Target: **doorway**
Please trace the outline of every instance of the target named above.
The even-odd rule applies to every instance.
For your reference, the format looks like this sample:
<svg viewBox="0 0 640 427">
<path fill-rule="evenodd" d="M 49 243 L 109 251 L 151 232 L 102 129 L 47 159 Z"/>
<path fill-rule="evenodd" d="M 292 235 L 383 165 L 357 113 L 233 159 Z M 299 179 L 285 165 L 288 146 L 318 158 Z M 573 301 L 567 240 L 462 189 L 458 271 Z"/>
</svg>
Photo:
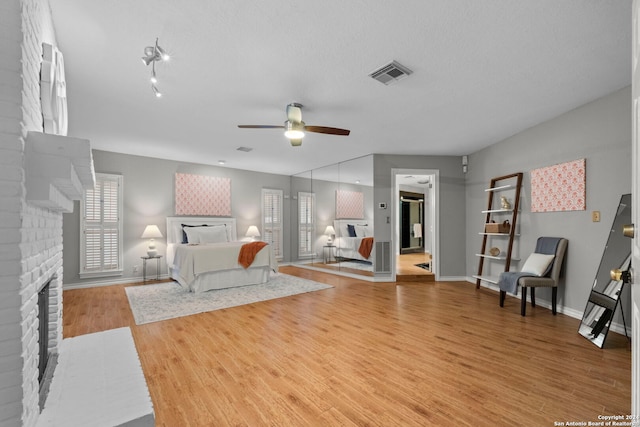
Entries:
<svg viewBox="0 0 640 427">
<path fill-rule="evenodd" d="M 438 171 L 427 169 L 392 169 L 392 176 L 392 241 L 394 257 L 393 271 L 395 280 L 413 280 L 426 281 L 437 280 L 438 270 L 438 259 L 437 255 L 438 243 L 437 223 L 438 183 Z M 427 278 L 420 276 L 432 276 Z"/>
<path fill-rule="evenodd" d="M 423 234 L 424 222 L 424 194 L 405 191 L 401 190 L 399 195 L 400 199 L 400 213 L 399 218 L 400 222 L 399 226 L 400 230 L 400 254 L 417 253 L 424 252 L 424 238 Z"/>
</svg>

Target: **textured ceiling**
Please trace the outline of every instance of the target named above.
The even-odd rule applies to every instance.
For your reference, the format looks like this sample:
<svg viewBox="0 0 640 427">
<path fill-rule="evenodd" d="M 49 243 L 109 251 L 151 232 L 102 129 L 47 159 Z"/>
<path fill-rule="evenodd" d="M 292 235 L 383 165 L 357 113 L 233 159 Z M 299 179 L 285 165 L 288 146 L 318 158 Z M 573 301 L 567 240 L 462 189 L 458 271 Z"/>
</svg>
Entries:
<svg viewBox="0 0 640 427">
<path fill-rule="evenodd" d="M 226 167 L 291 174 L 373 153 L 444 155 L 467 155 L 562 113 L 631 84 L 631 0 L 454 0 L 325 0 L 321 1 L 293 0 L 251 1 L 231 0 L 50 0 L 59 47 L 65 58 L 69 113 L 69 135 L 90 138 L 95 149 L 208 164 L 226 160 Z M 308 133 L 301 147 L 293 148 L 278 129 L 237 129 L 238 124 L 283 124 L 286 103 L 303 103 L 303 120 L 308 124 L 351 129 L 350 137 Z M 140 61 L 145 46 L 152 45 L 156 37 L 173 58 L 156 67 L 163 98 L 155 99 L 148 82 L 151 70 Z M 386 86 L 368 77 L 370 72 L 394 59 L 414 71 L 407 79 Z M 241 146 L 254 148 L 249 154 L 235 150 Z"/>
</svg>

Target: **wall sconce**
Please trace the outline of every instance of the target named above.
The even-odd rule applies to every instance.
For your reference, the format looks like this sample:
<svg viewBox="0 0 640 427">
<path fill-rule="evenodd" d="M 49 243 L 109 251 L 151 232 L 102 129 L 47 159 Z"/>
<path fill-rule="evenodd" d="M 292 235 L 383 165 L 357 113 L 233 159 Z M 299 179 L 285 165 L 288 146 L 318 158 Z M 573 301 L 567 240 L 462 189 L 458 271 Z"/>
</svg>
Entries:
<svg viewBox="0 0 640 427">
<path fill-rule="evenodd" d="M 332 245 L 333 241 L 333 237 L 336 233 L 334 227 L 330 225 L 326 227 L 324 234 L 328 236 L 327 245 L 330 246 Z"/>
<path fill-rule="evenodd" d="M 142 60 L 145 65 L 152 65 L 152 73 L 150 79 L 152 90 L 157 98 L 161 97 L 162 93 L 158 89 L 156 85 L 158 81 L 156 76 L 155 67 L 155 62 L 160 61 L 168 61 L 170 57 L 165 50 L 161 48 L 158 44 L 158 40 L 156 37 L 155 45 L 146 47 L 144 51 L 145 56 L 142 57 Z"/>
<path fill-rule="evenodd" d="M 258 239 L 256 238 L 260 236 L 260 233 L 256 225 L 250 225 L 246 233 L 246 236 L 252 238 L 252 241 L 256 241 Z"/>
<path fill-rule="evenodd" d="M 462 167 L 463 173 L 465 173 L 466 175 L 468 168 L 468 157 L 467 155 L 463 155 L 462 158 Z"/>
<path fill-rule="evenodd" d="M 162 238 L 163 236 L 159 229 L 157 225 L 147 225 L 141 237 L 142 239 L 148 238 L 150 239 L 148 247 L 147 254 L 150 257 L 155 257 L 158 253 L 156 249 L 154 238 Z"/>
</svg>

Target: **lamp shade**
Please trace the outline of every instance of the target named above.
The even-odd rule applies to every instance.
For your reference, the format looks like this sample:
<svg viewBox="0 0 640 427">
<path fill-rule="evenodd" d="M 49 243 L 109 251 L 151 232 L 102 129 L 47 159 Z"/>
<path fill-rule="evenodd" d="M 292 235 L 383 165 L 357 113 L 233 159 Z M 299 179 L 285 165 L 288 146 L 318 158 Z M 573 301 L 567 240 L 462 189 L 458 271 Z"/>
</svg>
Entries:
<svg viewBox="0 0 640 427">
<path fill-rule="evenodd" d="M 153 225 L 147 225 L 141 237 L 142 238 L 162 238 L 163 236 L 161 232 L 158 227 L 159 226 Z"/>
<path fill-rule="evenodd" d="M 260 236 L 260 233 L 256 225 L 250 225 L 246 233 L 247 238 L 248 237 L 252 237 L 254 239 Z"/>
</svg>

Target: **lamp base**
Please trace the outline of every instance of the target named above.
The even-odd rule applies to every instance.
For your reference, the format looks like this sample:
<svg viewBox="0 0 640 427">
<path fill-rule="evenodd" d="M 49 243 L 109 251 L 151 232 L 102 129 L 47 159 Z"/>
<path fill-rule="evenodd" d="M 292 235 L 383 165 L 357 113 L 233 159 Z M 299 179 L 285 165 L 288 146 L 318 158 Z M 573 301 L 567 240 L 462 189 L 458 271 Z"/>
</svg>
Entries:
<svg viewBox="0 0 640 427">
<path fill-rule="evenodd" d="M 156 250 L 149 250 L 148 249 L 147 254 L 150 257 L 154 257 L 158 255 L 158 251 Z"/>
</svg>

